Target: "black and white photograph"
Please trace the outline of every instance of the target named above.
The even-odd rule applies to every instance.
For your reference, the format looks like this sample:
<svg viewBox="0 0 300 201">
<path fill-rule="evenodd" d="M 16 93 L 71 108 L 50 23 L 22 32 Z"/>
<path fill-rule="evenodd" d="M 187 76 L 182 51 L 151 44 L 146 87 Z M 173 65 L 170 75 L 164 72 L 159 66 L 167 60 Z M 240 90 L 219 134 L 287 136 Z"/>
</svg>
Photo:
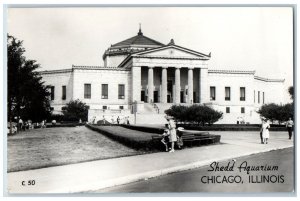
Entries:
<svg viewBox="0 0 300 201">
<path fill-rule="evenodd" d="M 295 197 L 296 176 L 295 141 L 296 122 L 294 113 L 295 29 L 295 5 L 259 6 L 207 6 L 203 5 L 185 6 L 100 6 L 60 5 L 44 6 L 38 5 L 24 6 L 6 5 L 3 23 L 7 25 L 4 34 L 4 64 L 6 93 L 4 107 L 6 108 L 4 133 L 5 137 L 6 191 L 8 196 L 29 195 L 66 195 L 73 194 L 100 196 L 121 194 L 174 195 L 191 193 L 195 196 L 231 193 L 268 195 L 274 193 Z"/>
</svg>

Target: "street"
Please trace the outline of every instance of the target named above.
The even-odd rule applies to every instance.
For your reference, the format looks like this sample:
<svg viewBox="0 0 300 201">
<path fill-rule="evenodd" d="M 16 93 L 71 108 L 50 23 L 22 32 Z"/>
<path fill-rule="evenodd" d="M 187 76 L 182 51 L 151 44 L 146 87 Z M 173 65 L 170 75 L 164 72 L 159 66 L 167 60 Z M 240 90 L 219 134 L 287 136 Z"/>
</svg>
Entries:
<svg viewBox="0 0 300 201">
<path fill-rule="evenodd" d="M 108 188 L 95 191 L 95 193 L 127 193 L 134 192 L 138 193 L 143 192 L 203 192 L 246 192 L 250 193 L 253 192 L 257 193 L 262 192 L 292 192 L 294 189 L 294 148 L 280 149 L 282 150 L 271 151 L 259 154 L 252 155 L 222 162 L 218 164 L 216 163 L 196 169 L 167 175 L 147 180 L 137 182 L 125 185 Z M 251 167 L 255 166 L 257 168 L 252 170 L 246 168 L 246 164 Z"/>
</svg>

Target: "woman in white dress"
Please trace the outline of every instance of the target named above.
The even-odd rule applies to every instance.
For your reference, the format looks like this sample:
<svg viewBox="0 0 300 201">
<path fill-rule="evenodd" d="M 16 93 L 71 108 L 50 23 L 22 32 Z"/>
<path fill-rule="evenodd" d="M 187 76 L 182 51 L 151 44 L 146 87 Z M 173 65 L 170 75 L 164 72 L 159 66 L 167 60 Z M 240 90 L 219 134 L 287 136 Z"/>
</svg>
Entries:
<svg viewBox="0 0 300 201">
<path fill-rule="evenodd" d="M 270 125 L 269 124 L 266 119 L 263 119 L 262 127 L 261 129 L 263 141 L 263 144 L 268 144 L 269 134 Z"/>
</svg>

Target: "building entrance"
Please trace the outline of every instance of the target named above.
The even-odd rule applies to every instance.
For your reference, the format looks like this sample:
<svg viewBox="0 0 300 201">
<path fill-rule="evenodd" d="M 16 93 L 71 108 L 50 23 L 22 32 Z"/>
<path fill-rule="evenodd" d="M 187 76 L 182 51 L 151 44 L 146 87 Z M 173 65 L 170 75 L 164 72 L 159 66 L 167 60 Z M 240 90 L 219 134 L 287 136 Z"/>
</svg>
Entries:
<svg viewBox="0 0 300 201">
<path fill-rule="evenodd" d="M 145 90 L 141 91 L 141 101 L 144 101 L 145 103 L 145 91 L 143 91 Z"/>
<path fill-rule="evenodd" d="M 167 83 L 167 103 L 172 103 L 173 101 L 173 92 L 172 94 L 173 90 L 173 85 L 172 80 L 168 80 Z"/>
<path fill-rule="evenodd" d="M 154 103 L 158 103 L 158 91 L 154 91 Z"/>
<path fill-rule="evenodd" d="M 184 91 L 181 91 L 180 94 L 180 103 L 184 103 Z"/>
</svg>

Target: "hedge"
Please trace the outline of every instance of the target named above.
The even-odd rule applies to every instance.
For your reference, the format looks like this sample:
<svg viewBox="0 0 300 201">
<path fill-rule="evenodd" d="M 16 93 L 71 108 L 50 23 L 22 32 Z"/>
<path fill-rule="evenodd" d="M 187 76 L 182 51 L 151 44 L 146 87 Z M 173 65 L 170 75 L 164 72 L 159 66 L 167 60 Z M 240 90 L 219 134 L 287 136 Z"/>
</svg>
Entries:
<svg viewBox="0 0 300 201">
<path fill-rule="evenodd" d="M 142 150 L 148 150 L 146 151 L 152 150 L 157 148 L 157 146 L 153 143 L 152 138 L 153 133 L 142 132 L 129 129 L 119 126 L 100 126 L 88 124 L 85 126 L 104 135 L 108 137 L 121 143 L 122 144 L 135 149 Z"/>
<path fill-rule="evenodd" d="M 164 150 L 164 147 L 160 140 L 151 138 L 156 137 L 162 133 L 164 129 L 160 128 L 147 127 L 139 126 L 128 125 L 116 126 L 100 126 L 96 125 L 86 124 L 86 128 L 87 127 L 104 135 L 125 145 L 135 149 L 140 149 L 149 151 L 150 150 Z M 198 132 L 183 132 L 188 135 L 196 134 L 198 138 L 202 136 L 204 137 L 208 137 L 212 139 L 213 143 L 220 143 L 220 135 L 203 134 Z M 206 145 L 210 143 L 202 141 Z M 199 143 L 198 139 L 198 145 L 204 145 Z"/>
<path fill-rule="evenodd" d="M 261 125 L 239 125 L 234 125 L 230 126 L 230 125 L 223 126 L 219 125 L 205 126 L 192 125 L 186 124 L 177 124 L 178 127 L 183 127 L 186 129 L 190 130 L 209 131 L 260 131 L 261 127 Z M 271 131 L 287 131 L 286 127 L 284 125 L 284 127 L 276 125 L 277 126 L 272 127 L 272 124 L 270 130 Z"/>
<path fill-rule="evenodd" d="M 163 134 L 164 130 L 164 128 L 160 128 L 150 127 L 145 126 L 129 125 L 124 124 L 120 126 L 122 126 L 122 127 L 130 129 L 144 132 L 151 133 L 159 134 Z"/>
<path fill-rule="evenodd" d="M 177 124 L 177 127 L 182 127 L 188 130 L 210 131 L 260 131 L 262 125 L 258 124 L 216 124 L 208 126 L 201 126 L 193 124 Z M 144 126 L 132 125 L 120 125 L 123 126 L 123 127 L 139 131 L 147 132 L 152 133 L 163 133 L 164 128 L 157 128 Z M 287 130 L 285 126 L 286 125 L 271 125 L 270 131 L 285 131 Z"/>
<path fill-rule="evenodd" d="M 83 126 L 86 124 L 84 123 L 60 123 L 62 124 L 57 124 L 53 125 L 53 124 L 48 125 L 47 123 L 46 127 L 48 128 L 57 127 L 70 127 Z"/>
</svg>

